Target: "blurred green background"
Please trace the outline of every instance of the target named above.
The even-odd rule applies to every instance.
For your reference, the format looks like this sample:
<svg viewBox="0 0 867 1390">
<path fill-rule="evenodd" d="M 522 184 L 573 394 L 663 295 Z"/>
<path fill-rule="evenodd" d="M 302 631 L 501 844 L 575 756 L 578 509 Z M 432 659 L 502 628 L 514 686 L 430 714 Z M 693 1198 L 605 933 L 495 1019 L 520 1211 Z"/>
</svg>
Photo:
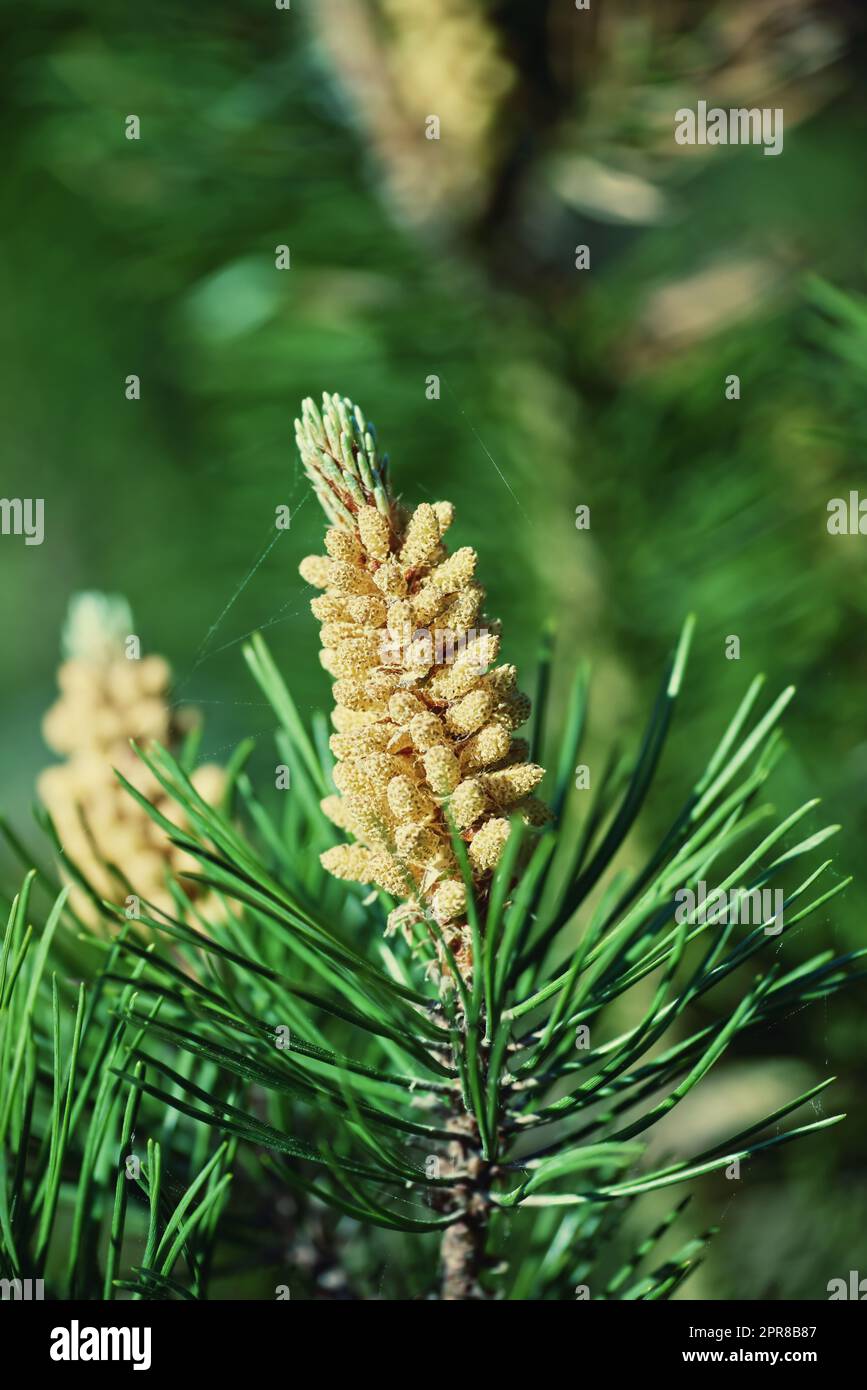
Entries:
<svg viewBox="0 0 867 1390">
<path fill-rule="evenodd" d="M 241 660 L 241 638 L 261 627 L 304 710 L 325 704 L 328 688 L 297 562 L 321 546 L 322 523 L 295 458 L 291 422 L 303 396 L 333 389 L 352 396 L 376 423 L 405 499 L 455 501 L 454 543 L 476 545 L 493 615 L 505 619 L 505 652 L 530 682 L 541 624 L 555 618 L 559 636 L 555 700 L 584 656 L 596 666 L 592 748 L 636 740 L 665 657 L 686 611 L 700 618 L 683 704 L 640 832 L 646 845 L 662 834 L 753 674 L 767 672 L 769 695 L 793 681 L 799 693 L 785 723 L 791 749 L 772 785 L 781 809 L 821 795 L 824 821 L 840 822 L 839 873 L 859 870 L 867 813 L 865 537 L 827 534 L 827 501 L 865 485 L 867 352 L 864 22 L 860 6 L 795 0 L 649 4 L 595 0 L 587 13 L 565 0 L 293 0 L 289 11 L 263 0 L 119 7 L 107 1 L 39 0 L 0 19 L 7 70 L 1 93 L 6 204 L 0 261 L 5 496 L 45 498 L 45 544 L 0 538 L 4 806 L 25 827 L 37 772 L 50 760 L 38 726 L 53 697 L 60 628 L 70 593 L 86 587 L 126 593 L 145 649 L 164 652 L 176 672 L 176 695 L 206 712 L 208 757 L 273 727 Z M 796 1014 L 714 1072 L 659 1140 L 673 1146 L 728 1130 L 834 1070 L 833 1104 L 850 1122 L 756 1164 L 739 1183 L 707 1180 L 698 1215 L 722 1231 L 683 1297 L 824 1298 L 828 1280 L 867 1266 L 864 990 Z M 785 151 L 676 146 L 673 112 L 702 98 L 713 104 L 784 108 Z M 864 892 L 857 884 L 781 947 L 793 959 L 824 944 L 843 952 L 863 943 Z M 291 506 L 291 529 L 274 533 L 274 508 Z M 590 505 L 590 530 L 575 529 L 577 505 Z M 125 399 L 128 375 L 140 376 L 141 400 Z M 741 638 L 740 661 L 725 659 L 728 636 Z M 440 140 L 424 138 L 428 116 L 440 117 Z M 730 373 L 740 376 L 740 400 L 724 395 Z M 575 269 L 577 246 L 589 246 L 590 268 Z M 127 116 L 140 118 L 140 139 L 126 139 Z M 290 269 L 275 268 L 277 247 L 289 247 Z"/>
</svg>

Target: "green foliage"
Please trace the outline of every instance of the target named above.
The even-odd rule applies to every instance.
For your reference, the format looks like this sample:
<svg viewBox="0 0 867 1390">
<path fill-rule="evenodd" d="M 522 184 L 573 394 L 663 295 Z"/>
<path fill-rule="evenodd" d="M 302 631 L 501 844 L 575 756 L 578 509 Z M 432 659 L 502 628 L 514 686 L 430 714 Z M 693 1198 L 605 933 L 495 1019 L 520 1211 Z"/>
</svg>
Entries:
<svg viewBox="0 0 867 1390">
<path fill-rule="evenodd" d="M 779 1125 L 826 1088 L 830 1077 L 708 1148 L 665 1162 L 642 1157 L 648 1131 L 685 1098 L 739 1037 L 840 989 L 864 951 L 839 960 L 825 949 L 792 968 L 783 961 L 786 932 L 805 922 L 846 885 L 822 883 L 831 861 L 813 858 L 837 827 L 801 829 L 814 801 L 781 818 L 759 798 L 782 749 L 778 724 L 790 690 L 759 712 L 762 681 L 754 681 L 662 841 L 635 872 L 617 865 L 652 783 L 681 686 L 693 624 L 685 624 L 636 755 L 610 764 L 590 793 L 571 785 L 582 745 L 589 688 L 585 670 L 578 671 L 552 779 L 553 826 L 536 839 L 516 826 L 491 887 L 484 922 L 471 915 L 475 944 L 473 978 L 444 982 L 424 969 L 434 953 L 427 932 L 411 948 L 383 936 L 390 901 L 326 877 L 317 859 L 334 835 L 317 806 L 328 785 L 327 741 L 320 720 L 308 731 L 261 638 L 253 639 L 246 660 L 278 719 L 277 750 L 292 779 L 277 810 L 256 794 L 239 749 L 223 808 L 209 807 L 196 792 L 183 765 L 160 747 L 140 754 L 187 818 L 184 833 L 129 787 L 173 841 L 199 862 L 184 879 L 211 890 L 215 911 L 174 884 L 175 914 L 156 913 L 146 904 L 134 922 L 121 904 L 101 904 L 120 932 L 98 944 L 103 966 L 75 994 L 50 961 L 71 924 L 61 892 L 37 940 L 30 925 L 31 872 L 12 907 L 3 952 L 0 1228 L 5 1275 L 53 1273 L 57 1289 L 93 1297 L 119 1289 L 145 1297 L 204 1296 L 236 1149 L 261 1190 L 296 1193 L 301 1214 L 325 1204 L 365 1226 L 421 1238 L 466 1223 L 471 1204 L 486 1245 L 476 1273 L 482 1292 L 510 1299 L 570 1297 L 589 1282 L 593 1298 L 669 1298 L 701 1258 L 708 1232 L 645 1270 L 684 1203 L 627 1248 L 621 1227 L 638 1199 L 837 1124 L 840 1114 L 783 1129 Z M 720 918 L 674 920 L 675 892 L 702 882 L 727 891 L 785 884 L 783 938 Z M 708 994 L 734 976 L 740 1001 L 721 1024 L 691 1017 Z M 138 1183 L 130 1187 L 122 1161 L 146 1114 L 150 1133 Z M 148 1201 L 135 1257 L 123 1244 L 135 1185 Z M 414 1276 L 424 1296 L 436 1289 L 436 1256 L 427 1244 Z M 172 1205 L 164 1181 L 168 1157 L 186 1173 L 183 1195 Z M 56 1266 L 61 1225 L 69 1231 L 65 1269 Z M 575 1047 L 583 1026 L 592 1044 Z"/>
<path fill-rule="evenodd" d="M 31 870 L 13 902 L 4 934 L 0 982 L 0 1276 L 6 1279 L 43 1279 L 52 1297 L 114 1298 L 119 1288 L 149 1297 L 200 1297 L 204 1291 L 218 1217 L 227 1197 L 231 1145 L 224 1142 L 206 1159 L 206 1146 L 141 1112 L 141 1092 L 122 1084 L 118 1072 L 129 1065 L 137 1081 L 145 1080 L 145 1067 L 134 1059 L 145 1030 L 126 1026 L 122 1015 L 136 1000 L 136 979 L 144 962 L 127 971 L 128 980 L 109 1005 L 106 990 L 123 948 L 123 932 L 109 949 L 106 967 L 89 986 L 64 976 L 57 941 L 71 927 L 65 889 L 59 894 L 37 938 L 30 923 L 35 872 Z M 149 1120 L 164 1132 L 163 1142 L 148 1138 L 145 1158 L 136 1154 L 135 1129 Z M 142 1193 L 149 1211 L 145 1237 L 128 1198 L 132 1188 Z M 165 1179 L 165 1159 L 193 1176 L 186 1187 Z M 140 1265 L 131 1264 L 137 1246 L 144 1246 Z"/>
</svg>

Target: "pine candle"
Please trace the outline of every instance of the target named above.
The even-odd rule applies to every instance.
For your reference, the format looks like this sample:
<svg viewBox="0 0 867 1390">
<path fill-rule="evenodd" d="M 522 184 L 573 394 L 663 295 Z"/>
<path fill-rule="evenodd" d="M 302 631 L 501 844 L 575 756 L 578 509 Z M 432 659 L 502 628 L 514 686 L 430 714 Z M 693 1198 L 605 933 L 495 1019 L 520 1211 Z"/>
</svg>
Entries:
<svg viewBox="0 0 867 1390">
<path fill-rule="evenodd" d="M 386 460 L 380 458 L 372 430 L 350 400 L 325 394 L 321 414 L 309 399 L 295 428 L 302 461 L 330 521 L 324 555 L 305 558 L 299 569 L 304 580 L 322 591 L 310 604 L 321 625 L 321 663 L 334 679 L 331 748 L 336 760 L 333 777 L 339 794 L 325 798 L 321 807 L 332 822 L 355 839 L 325 851 L 321 862 L 335 877 L 381 888 L 402 901 L 388 921 L 408 931 L 432 915 L 463 972 L 471 967 L 466 888 L 453 848 L 452 825 L 466 844 L 475 893 L 482 898 L 510 834 L 510 815 L 516 811 L 533 827 L 546 823 L 549 811 L 533 794 L 545 770 L 528 760 L 528 743 L 514 735 L 530 715 L 530 701 L 517 687 L 515 666 L 498 663 L 500 628 L 483 617 L 484 590 L 475 578 L 477 555 L 469 546 L 449 554 L 443 541 L 455 513 L 450 502 L 422 503 L 408 516 L 389 494 Z"/>
</svg>

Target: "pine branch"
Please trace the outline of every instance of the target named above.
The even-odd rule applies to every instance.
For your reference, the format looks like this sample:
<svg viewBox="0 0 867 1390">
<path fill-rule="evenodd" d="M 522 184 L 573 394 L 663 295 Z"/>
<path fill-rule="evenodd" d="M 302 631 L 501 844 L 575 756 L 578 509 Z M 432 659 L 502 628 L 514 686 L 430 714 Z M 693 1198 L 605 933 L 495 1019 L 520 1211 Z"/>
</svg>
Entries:
<svg viewBox="0 0 867 1390">
<path fill-rule="evenodd" d="M 549 730 L 551 817 L 541 827 L 519 796 L 495 818 L 505 825 L 495 855 L 473 849 L 485 811 L 465 822 L 457 782 L 434 785 L 420 743 L 435 727 L 391 701 L 453 677 L 436 662 L 419 676 L 399 667 L 395 687 L 353 727 L 339 714 L 336 745 L 306 726 L 261 637 L 245 652 L 251 672 L 275 711 L 278 750 L 292 777 L 279 809 L 260 799 L 240 750 L 218 807 L 198 792 L 188 760 L 158 746 L 138 750 L 162 803 L 159 807 L 130 782 L 125 789 L 176 850 L 197 864 L 170 882 L 172 904 L 143 898 L 138 922 L 127 922 L 124 903 L 91 893 L 119 933 L 88 948 L 104 957 L 64 1033 L 64 984 L 48 979 L 77 926 L 60 898 L 37 942 L 27 926 L 33 874 L 13 906 L 0 967 L 1 1136 L 0 1249 L 4 1274 L 49 1261 L 64 1191 L 59 1175 L 75 1161 L 77 1193 L 66 1288 L 122 1289 L 141 1297 L 203 1296 L 231 1162 L 295 1192 L 301 1212 L 322 1202 L 371 1231 L 441 1237 L 441 1278 L 421 1262 L 414 1275 L 421 1295 L 450 1299 L 572 1297 L 577 1286 L 605 1298 L 669 1299 L 704 1256 L 707 1231 L 646 1269 L 681 1207 L 605 1270 L 624 1214 L 647 1193 L 680 1185 L 822 1131 L 843 1117 L 833 1114 L 780 1130 L 779 1125 L 825 1092 L 829 1077 L 706 1150 L 653 1166 L 644 1159 L 646 1138 L 733 1048 L 790 1011 L 830 997 L 864 972 L 863 951 L 790 963 L 786 933 L 803 930 L 849 881 L 825 885 L 831 860 L 817 858 L 837 827 L 816 826 L 813 800 L 782 818 L 761 797 L 782 750 L 778 726 L 790 691 L 760 709 L 761 682 L 754 682 L 647 862 L 615 870 L 663 755 L 686 669 L 691 623 L 686 625 L 668 665 L 643 739 L 633 756 L 613 758 L 590 799 L 572 784 L 587 721 L 588 672 L 577 672 L 561 739 Z M 449 565 L 436 512 L 397 524 L 384 469 L 355 410 L 330 398 L 320 430 L 309 412 L 302 428 L 316 489 L 340 536 L 328 544 L 352 559 L 323 557 L 328 603 L 360 598 L 353 615 L 322 620 L 365 627 L 426 589 L 429 570 Z M 150 1213 L 133 1269 L 118 1271 L 129 1206 L 117 1163 L 141 1112 L 168 1126 L 189 1185 L 172 1211 L 162 1199 L 163 1135 L 144 1159 L 140 1190 Z M 367 790 L 381 824 L 392 806 L 385 848 L 358 804 L 335 826 L 332 777 L 347 800 L 354 795 L 340 770 L 372 756 L 385 785 Z M 485 795 L 525 786 L 513 773 L 527 754 L 510 747 L 472 773 Z M 769 884 L 783 895 L 782 934 L 775 913 L 734 920 Z M 445 905 L 418 854 L 440 855 L 456 888 Z M 358 848 L 377 858 L 367 883 L 332 869 Z M 740 996 L 721 1024 L 707 1023 L 707 1010 L 735 978 Z M 479 732 L 441 722 L 456 764 Z M 383 725 L 392 750 L 365 751 L 361 732 Z M 196 919 L 193 894 L 206 887 L 222 911 Z M 436 602 L 452 603 L 464 588 L 452 568 Z M 380 568 L 403 575 L 404 593 L 372 583 Z M 108 1252 L 99 1255 L 99 1217 L 114 1209 Z M 726 908 L 704 913 L 695 896 L 702 883 Z M 371 590 L 327 589 L 364 572 Z M 365 680 L 380 674 L 377 648 L 369 646 Z M 487 671 L 474 674 L 468 693 L 486 689 Z M 511 685 L 490 695 L 514 707 Z M 509 1264 L 503 1262 L 505 1221 L 510 1220 Z"/>
<path fill-rule="evenodd" d="M 316 866 L 317 850 L 329 865 L 334 832 L 317 808 L 330 776 L 260 638 L 247 654 L 252 672 L 273 704 L 292 777 L 292 816 L 285 833 L 242 776 L 233 819 L 202 801 L 179 763 L 163 750 L 145 756 L 162 789 L 179 804 L 190 830 L 174 842 L 201 864 L 190 877 L 236 905 L 206 936 L 164 913 L 147 911 L 141 923 L 185 953 L 191 973 L 180 978 L 164 958 L 147 955 L 138 989 L 161 1000 L 160 1017 L 146 1024 L 139 1006 L 126 1019 L 242 1088 L 230 1104 L 150 1052 L 138 1054 L 158 1081 L 127 1079 L 146 1095 L 281 1158 L 281 1173 L 299 1194 L 323 1200 L 364 1223 L 406 1233 L 442 1232 L 442 1298 L 492 1297 L 504 1275 L 496 1270 L 499 1212 L 519 1211 L 538 1233 L 540 1266 L 568 1231 L 597 1254 L 615 1235 L 596 1223 L 599 1204 L 615 1212 L 644 1192 L 684 1182 L 836 1123 L 837 1115 L 763 1139 L 764 1132 L 819 1093 L 809 1091 L 714 1149 L 659 1168 L 641 1167 L 646 1132 L 685 1098 L 737 1039 L 795 1005 L 828 997 L 859 972 L 861 952 L 836 961 L 825 951 L 797 969 L 755 972 L 755 962 L 777 942 L 764 919 L 743 930 L 694 910 L 676 920 L 677 892 L 699 885 L 745 895 L 783 878 L 786 922 L 800 927 L 846 885 L 817 886 L 830 860 L 793 879 L 800 860 L 824 844 L 834 827 L 816 830 L 792 844 L 792 830 L 813 811 L 813 802 L 780 821 L 758 799 L 780 750 L 777 729 L 788 691 L 755 719 L 760 683 L 754 683 L 655 853 L 630 875 L 617 874 L 588 917 L 586 899 L 606 876 L 642 806 L 661 754 L 684 676 L 690 629 L 687 625 L 665 674 L 651 723 L 625 774 L 602 784 L 577 836 L 570 827 L 584 805 L 570 782 L 585 726 L 587 674 L 579 671 L 553 781 L 554 820 L 540 837 L 514 817 L 504 854 L 481 883 L 474 878 L 465 840 L 453 823 L 449 837 L 463 881 L 473 969 L 457 961 L 450 928 L 423 912 L 410 939 L 384 937 L 394 898 L 384 891 L 367 895 Z M 754 975 L 726 1024 L 676 1035 L 673 1025 L 743 965 Z M 651 1275 L 615 1280 L 608 1297 L 669 1298 L 699 1256 L 702 1239 Z M 617 1038 L 602 1031 L 606 1008 L 653 976 L 655 992 L 631 1027 Z M 245 1100 L 244 1085 L 259 1087 L 271 1098 L 267 1121 Z M 566 1263 L 550 1289 L 581 1274 L 581 1262 Z M 275 1048 L 274 1028 L 289 1024 L 286 1047 Z M 575 1037 L 589 1027 L 593 1038 L 578 1052 Z M 424 964 L 437 958 L 445 968 L 432 975 Z"/>
</svg>

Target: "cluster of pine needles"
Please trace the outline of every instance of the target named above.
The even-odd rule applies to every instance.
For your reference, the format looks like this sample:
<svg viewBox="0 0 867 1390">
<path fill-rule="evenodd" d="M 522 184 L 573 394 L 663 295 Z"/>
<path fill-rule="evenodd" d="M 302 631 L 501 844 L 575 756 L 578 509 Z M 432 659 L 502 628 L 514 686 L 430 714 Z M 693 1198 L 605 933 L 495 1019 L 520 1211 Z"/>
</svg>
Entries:
<svg viewBox="0 0 867 1390">
<path fill-rule="evenodd" d="M 648 1162 L 645 1139 L 735 1044 L 859 976 L 861 951 L 837 959 L 829 949 L 787 965 L 786 939 L 845 887 L 818 853 L 836 827 L 803 829 L 814 801 L 780 818 L 761 796 L 783 748 L 779 723 L 792 691 L 762 707 L 763 680 L 756 678 L 648 861 L 627 871 L 624 850 L 653 782 L 684 676 L 692 625 L 685 623 L 637 750 L 598 771 L 591 791 L 576 789 L 591 685 L 586 667 L 576 671 L 560 733 L 546 730 L 552 644 L 541 652 L 529 754 L 550 770 L 542 787 L 552 818 L 540 829 L 517 816 L 481 901 L 458 833 L 453 858 L 464 878 L 473 971 L 424 969 L 450 950 L 433 917 L 414 947 L 384 930 L 396 903 L 384 890 L 333 879 L 319 861 L 341 838 L 319 807 L 333 792 L 328 722 L 320 714 L 306 725 L 261 636 L 244 650 L 249 669 L 274 711 L 278 762 L 291 770 L 290 791 L 260 797 L 250 770 L 251 740 L 231 757 L 219 806 L 196 791 L 197 733 L 174 754 L 157 744 L 136 750 L 161 792 L 151 800 L 127 780 L 126 791 L 196 869 L 170 877 L 171 910 L 136 896 L 120 865 L 104 864 L 118 891 L 101 895 L 67 857 L 62 864 L 107 929 L 99 933 L 77 913 L 47 854 L 35 855 L 4 822 L 5 834 L 26 875 L 10 902 L 0 961 L 0 1277 L 43 1279 L 52 1298 L 204 1299 L 252 1288 L 252 1297 L 376 1297 L 378 1260 L 392 1263 L 392 1297 L 535 1299 L 669 1299 L 704 1257 L 709 1231 L 677 1237 L 688 1181 L 738 1165 L 746 1177 L 759 1154 L 837 1124 L 838 1113 L 799 1124 L 788 1119 L 826 1089 L 831 1077 L 699 1153 Z M 703 882 L 723 892 L 785 887 L 783 936 L 718 920 L 675 919 L 675 893 Z M 737 974 L 738 1006 L 723 1018 L 706 996 Z M 674 1206 L 643 1215 L 642 1197 L 671 1187 Z M 62 850 L 50 817 L 41 811 L 42 830 Z"/>
</svg>

